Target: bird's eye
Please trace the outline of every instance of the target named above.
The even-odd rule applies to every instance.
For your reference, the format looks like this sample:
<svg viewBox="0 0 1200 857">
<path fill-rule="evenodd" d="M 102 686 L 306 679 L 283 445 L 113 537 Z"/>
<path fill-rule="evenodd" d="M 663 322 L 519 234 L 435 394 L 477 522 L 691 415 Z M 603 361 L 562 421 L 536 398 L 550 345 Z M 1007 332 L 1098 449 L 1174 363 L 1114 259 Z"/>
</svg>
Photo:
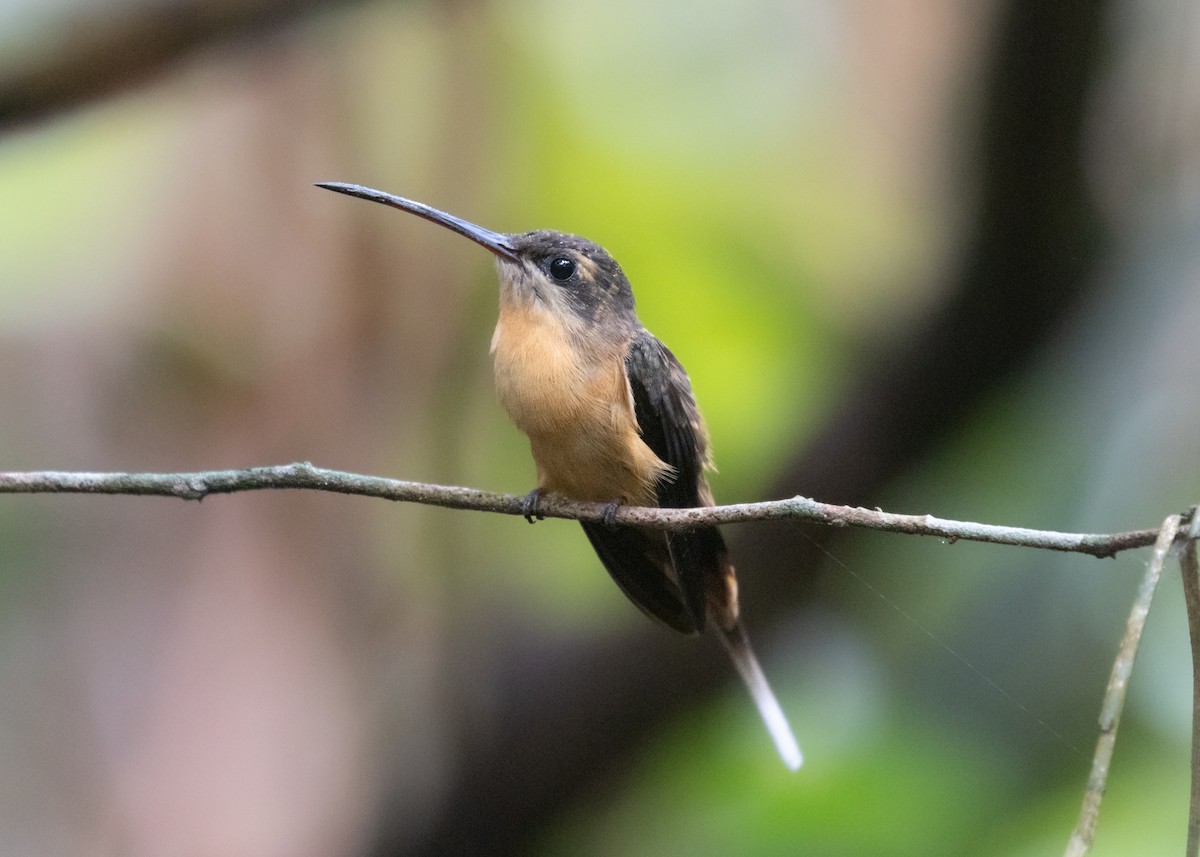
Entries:
<svg viewBox="0 0 1200 857">
<path fill-rule="evenodd" d="M 559 256 L 555 258 L 550 262 L 549 269 L 550 275 L 556 280 L 562 282 L 569 280 L 576 270 L 576 263 L 571 258 Z"/>
</svg>

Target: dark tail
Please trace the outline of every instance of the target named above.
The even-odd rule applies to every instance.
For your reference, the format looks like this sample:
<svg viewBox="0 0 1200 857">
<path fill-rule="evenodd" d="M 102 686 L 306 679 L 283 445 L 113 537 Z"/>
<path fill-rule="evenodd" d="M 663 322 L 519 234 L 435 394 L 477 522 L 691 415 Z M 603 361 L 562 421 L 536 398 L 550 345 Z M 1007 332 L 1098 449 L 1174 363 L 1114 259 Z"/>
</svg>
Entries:
<svg viewBox="0 0 1200 857">
<path fill-rule="evenodd" d="M 697 632 L 695 621 L 678 588 L 670 577 L 668 571 L 671 562 L 666 540 L 660 532 L 630 527 L 610 528 L 601 523 L 581 522 L 582 527 L 605 568 L 626 596 L 647 614 L 679 632 L 689 634 Z"/>
</svg>

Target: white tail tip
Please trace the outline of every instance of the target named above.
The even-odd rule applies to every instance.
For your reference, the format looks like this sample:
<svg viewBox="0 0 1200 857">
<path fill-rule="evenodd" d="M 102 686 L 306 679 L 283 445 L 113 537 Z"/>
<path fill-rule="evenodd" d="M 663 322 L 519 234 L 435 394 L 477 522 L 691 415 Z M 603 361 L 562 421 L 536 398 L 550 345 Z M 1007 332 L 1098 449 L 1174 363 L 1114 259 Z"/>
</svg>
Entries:
<svg viewBox="0 0 1200 857">
<path fill-rule="evenodd" d="M 722 630 L 722 639 L 738 671 L 746 685 L 783 762 L 792 771 L 798 770 L 803 763 L 803 757 L 797 741 L 778 701 L 771 689 L 743 630 L 739 623 L 731 630 Z"/>
</svg>

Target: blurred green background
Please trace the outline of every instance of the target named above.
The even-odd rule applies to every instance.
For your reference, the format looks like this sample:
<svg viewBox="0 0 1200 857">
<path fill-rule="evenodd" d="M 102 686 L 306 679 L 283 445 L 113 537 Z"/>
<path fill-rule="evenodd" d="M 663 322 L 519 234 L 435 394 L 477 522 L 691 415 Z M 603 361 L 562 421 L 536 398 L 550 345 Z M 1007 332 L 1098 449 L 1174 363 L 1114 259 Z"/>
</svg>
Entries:
<svg viewBox="0 0 1200 857">
<path fill-rule="evenodd" d="M 355 181 L 421 200 L 500 231 L 555 228 L 602 242 L 631 276 L 643 320 L 687 365 L 714 439 L 717 499 L 734 503 L 796 494 L 898 511 L 1051 529 L 1100 532 L 1152 526 L 1200 497 L 1200 21 L 1192 3 L 855 0 L 312 2 L 277 0 L 3 0 L 0 4 L 0 470 L 189 470 L 309 461 L 328 467 L 524 494 L 535 479 L 525 442 L 494 402 L 487 349 L 497 296 L 488 254 L 426 222 L 310 187 L 315 180 Z M 799 774 L 786 773 L 718 645 L 663 632 L 621 598 L 575 526 L 302 493 L 257 493 L 186 503 L 151 498 L 0 497 L 0 852 L 153 855 L 1025 855 L 1061 853 L 1079 812 L 1107 673 L 1147 551 L 1108 560 L 791 525 L 730 526 L 749 630 L 808 757 Z M 1179 853 L 1186 829 L 1191 674 L 1178 576 L 1167 576 L 1149 621 L 1100 821 L 1096 855 Z"/>
</svg>

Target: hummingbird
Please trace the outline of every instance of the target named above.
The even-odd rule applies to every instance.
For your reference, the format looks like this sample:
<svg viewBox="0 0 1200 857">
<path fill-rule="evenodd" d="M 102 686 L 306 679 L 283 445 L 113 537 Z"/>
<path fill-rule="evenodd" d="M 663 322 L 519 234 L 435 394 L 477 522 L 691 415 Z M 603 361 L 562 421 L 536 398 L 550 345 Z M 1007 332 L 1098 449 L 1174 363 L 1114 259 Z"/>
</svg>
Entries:
<svg viewBox="0 0 1200 857">
<path fill-rule="evenodd" d="M 537 473 L 537 486 L 521 504 L 525 518 L 533 523 L 543 494 L 606 505 L 604 521 L 580 523 L 601 562 L 623 593 L 645 613 L 677 632 L 695 635 L 714 625 L 747 688 L 785 765 L 795 771 L 803 758 L 789 724 L 760 667 L 740 619 L 736 573 L 719 528 L 709 525 L 675 533 L 614 523 L 620 505 L 690 508 L 715 505 L 705 472 L 713 467 L 708 434 L 683 365 L 638 319 L 631 284 L 614 258 L 596 242 L 552 230 L 500 234 L 422 203 L 355 184 L 323 182 L 316 186 L 406 211 L 466 237 L 494 254 L 500 284 L 498 321 L 490 344 L 499 401 L 517 426 L 528 438 Z"/>
</svg>

